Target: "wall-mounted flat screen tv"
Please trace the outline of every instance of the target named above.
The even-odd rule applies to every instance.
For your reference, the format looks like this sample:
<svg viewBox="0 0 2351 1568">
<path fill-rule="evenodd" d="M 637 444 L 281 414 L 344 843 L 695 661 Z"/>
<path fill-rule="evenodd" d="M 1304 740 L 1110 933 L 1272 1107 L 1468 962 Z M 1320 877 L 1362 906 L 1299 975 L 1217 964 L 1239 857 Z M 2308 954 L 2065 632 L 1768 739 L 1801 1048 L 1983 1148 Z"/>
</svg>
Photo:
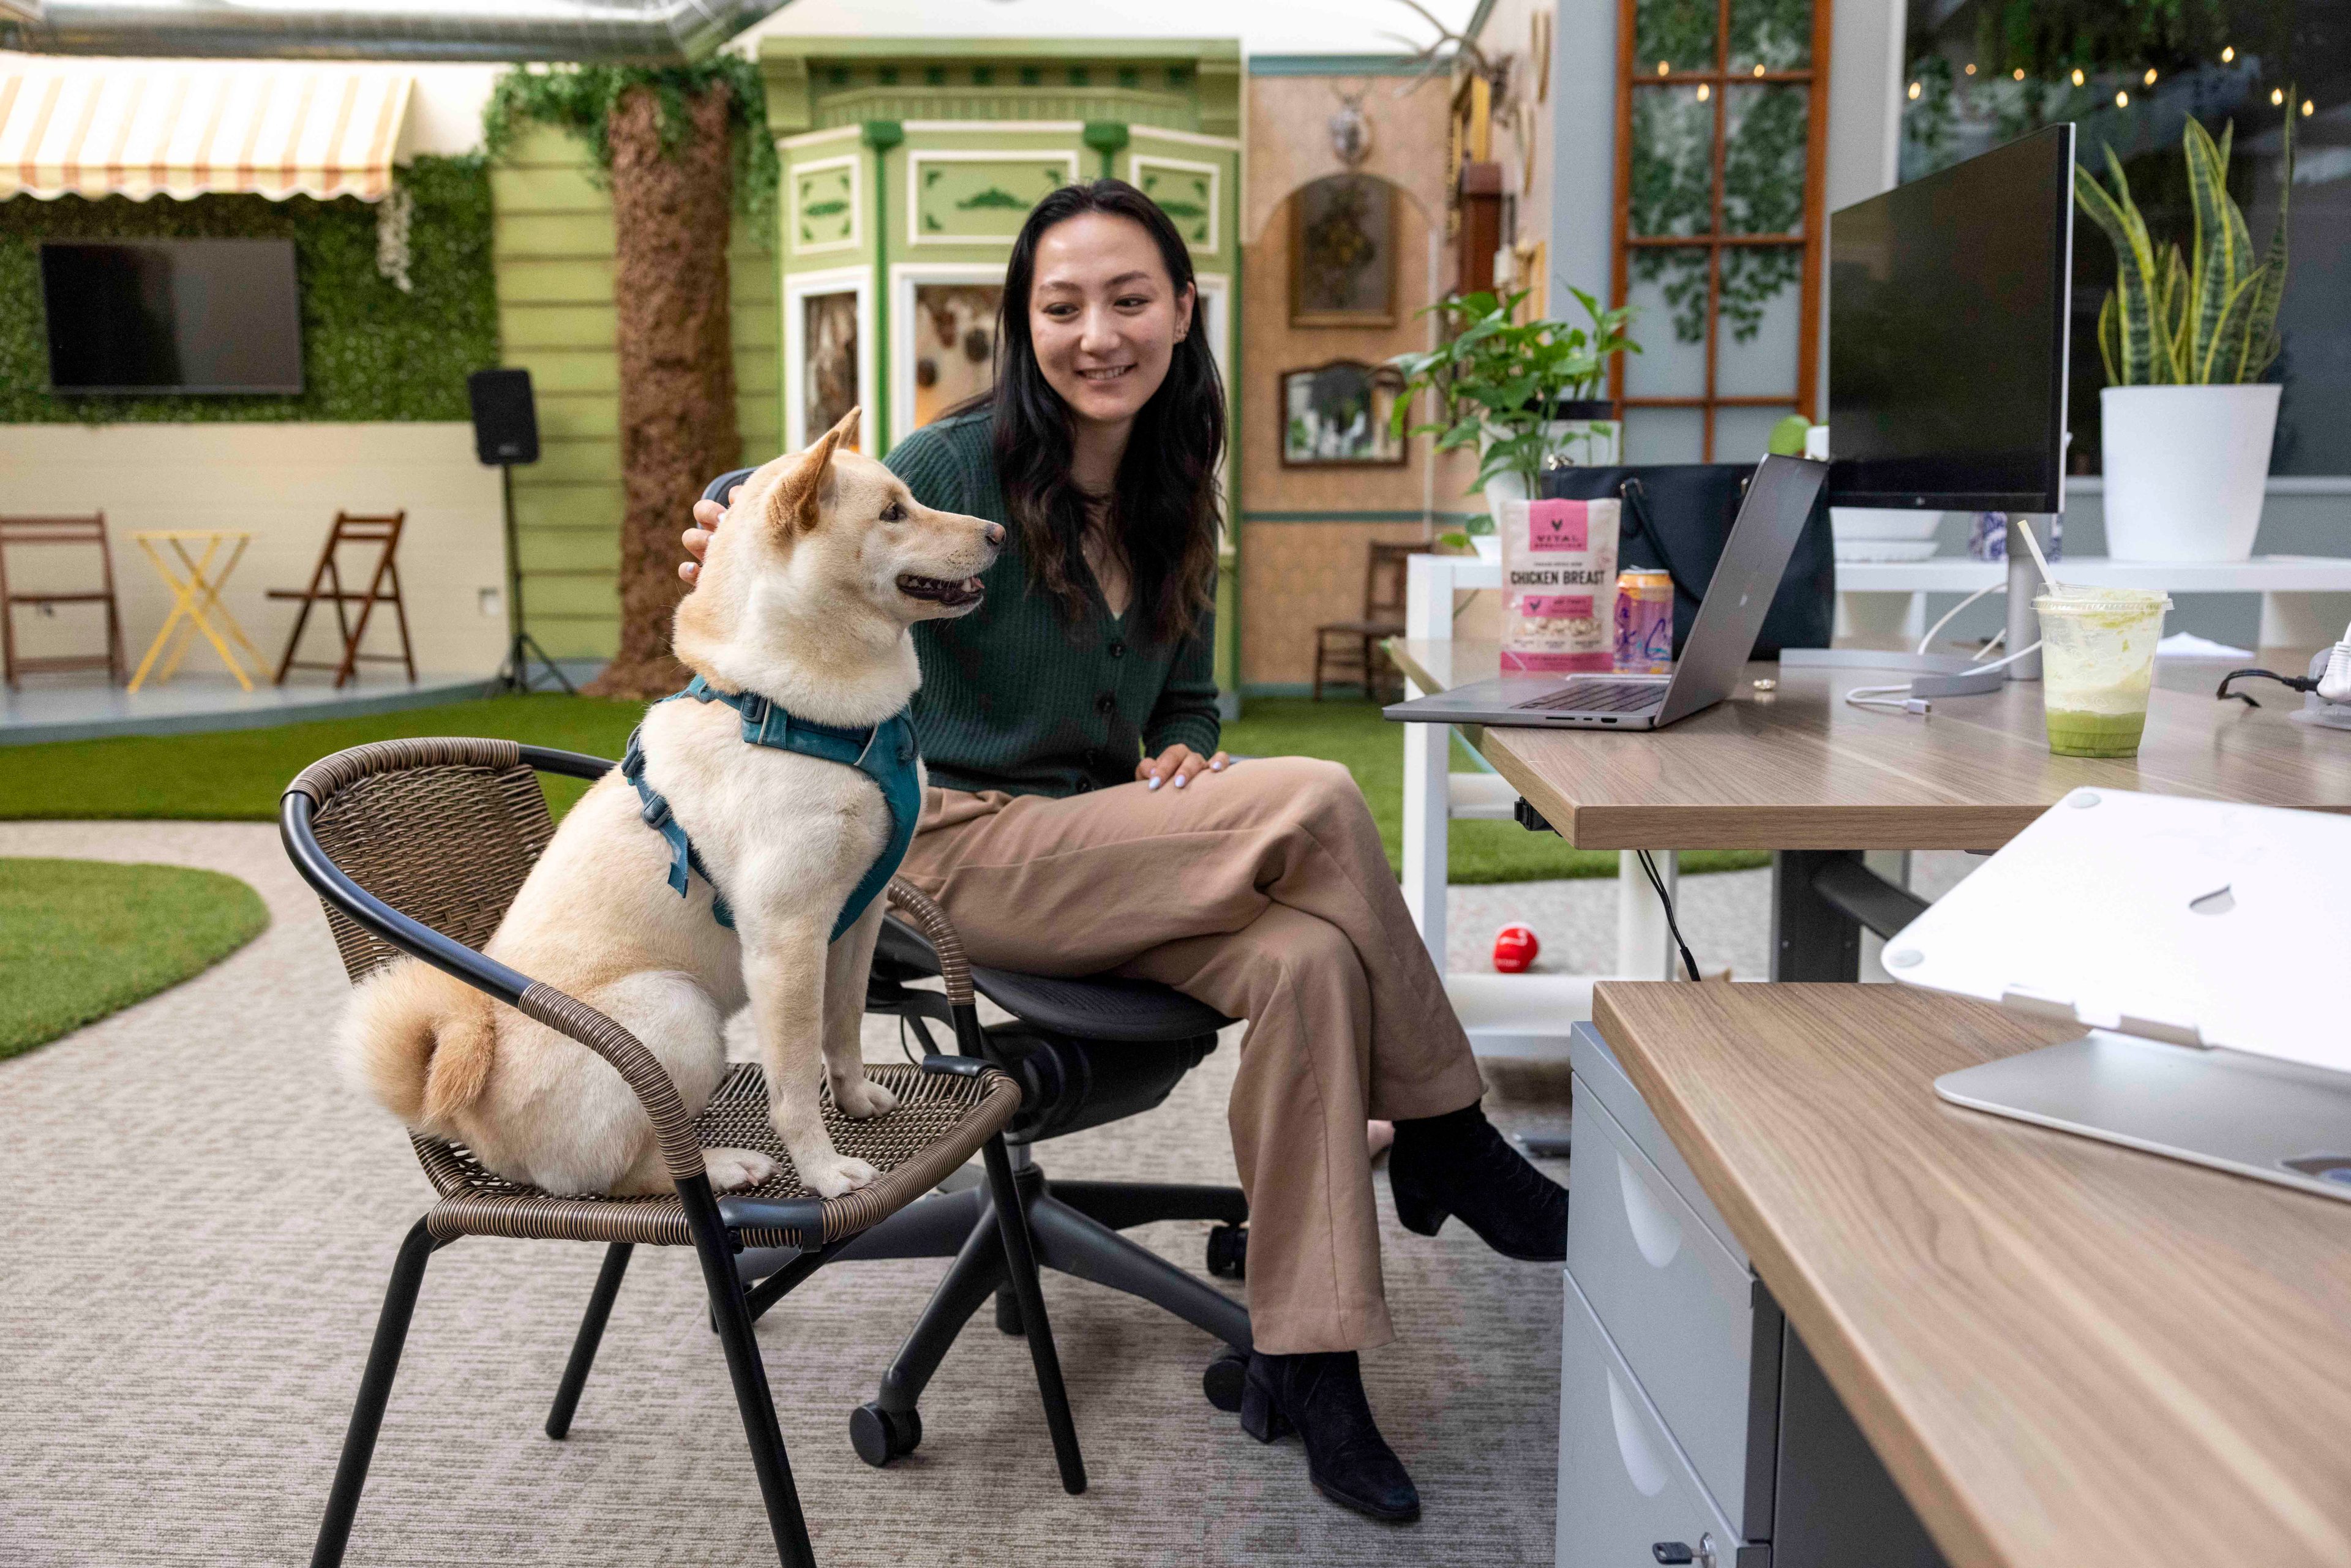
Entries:
<svg viewBox="0 0 2351 1568">
<path fill-rule="evenodd" d="M 43 242 L 40 256 L 49 359 L 49 391 L 61 393 L 299 393 L 303 389 L 299 306 L 294 245 L 288 238 Z"/>
</svg>

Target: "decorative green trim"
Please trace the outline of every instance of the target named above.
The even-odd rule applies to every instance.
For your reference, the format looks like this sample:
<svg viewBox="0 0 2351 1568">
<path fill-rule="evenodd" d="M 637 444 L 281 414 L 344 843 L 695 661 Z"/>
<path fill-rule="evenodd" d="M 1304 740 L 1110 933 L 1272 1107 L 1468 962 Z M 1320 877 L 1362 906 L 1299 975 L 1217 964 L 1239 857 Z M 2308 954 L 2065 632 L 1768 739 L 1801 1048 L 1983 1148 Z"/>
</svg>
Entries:
<svg viewBox="0 0 2351 1568">
<path fill-rule="evenodd" d="M 63 198 L 0 202 L 0 423 L 461 421 L 469 417 L 464 378 L 500 361 L 496 287 L 493 273 L 491 181 L 481 159 L 422 156 L 398 172 L 399 186 L 413 200 L 410 234 L 412 292 L 403 293 L 377 271 L 377 207 L 349 197 L 324 202 L 299 196 L 278 202 L 250 194 L 210 194 L 191 201 Z M 53 396 L 45 392 L 48 367 L 37 246 L 40 240 L 281 236 L 294 240 L 299 282 L 304 390 L 300 395 Z"/>
<path fill-rule="evenodd" d="M 871 313 L 874 332 L 873 437 L 870 451 L 877 456 L 887 453 L 892 444 L 889 321 L 891 310 L 888 271 L 886 154 L 905 141 L 905 131 L 897 120 L 879 120 L 865 122 L 861 139 L 873 152 L 874 230 L 873 238 L 874 260 L 873 308 Z"/>
<path fill-rule="evenodd" d="M 1316 77 L 1414 76 L 1427 69 L 1427 63 L 1416 56 L 1405 54 L 1352 55 L 1256 55 L 1249 57 L 1246 72 L 1252 77 Z"/>
<path fill-rule="evenodd" d="M 1069 38 L 980 37 L 820 37 L 778 35 L 761 39 L 759 58 L 795 57 L 815 60 L 926 60 L 1012 61 L 1132 60 L 1153 62 L 1240 60 L 1238 40 L 1209 39 L 1085 37 Z"/>
<path fill-rule="evenodd" d="M 1097 152 L 1102 160 L 1101 175 L 1106 179 L 1114 175 L 1114 155 L 1128 145 L 1130 139 L 1129 128 L 1124 122 L 1113 120 L 1087 121 L 1081 137 L 1084 144 Z"/>
</svg>

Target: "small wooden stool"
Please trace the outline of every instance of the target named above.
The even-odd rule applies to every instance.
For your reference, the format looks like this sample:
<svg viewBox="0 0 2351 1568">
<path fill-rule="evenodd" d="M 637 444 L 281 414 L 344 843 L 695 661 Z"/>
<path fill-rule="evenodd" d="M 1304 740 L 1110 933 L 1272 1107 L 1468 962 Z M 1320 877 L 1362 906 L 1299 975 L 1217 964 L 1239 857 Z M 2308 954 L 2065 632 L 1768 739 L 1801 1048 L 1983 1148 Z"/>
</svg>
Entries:
<svg viewBox="0 0 2351 1568">
<path fill-rule="evenodd" d="M 275 681 L 281 686 L 294 668 L 334 670 L 336 689 L 354 679 L 358 662 L 402 663 L 412 684 L 416 677 L 395 558 L 405 516 L 404 510 L 387 517 L 365 517 L 339 512 L 309 584 L 303 590 L 269 590 L 269 599 L 298 601 L 301 604 Z M 296 656 L 312 607 L 321 601 L 332 602 L 344 646 L 340 663 L 298 661 Z M 387 602 L 393 608 L 402 644 L 400 654 L 366 654 L 360 651 L 375 605 Z M 381 545 L 381 549 L 363 591 L 347 591 L 340 574 L 337 552 L 346 544 Z M 355 622 L 346 611 L 346 604 L 360 606 Z"/>
<path fill-rule="evenodd" d="M 0 679 L 14 688 L 22 674 L 56 673 L 104 668 L 112 683 L 121 681 L 126 664 L 103 512 L 85 517 L 0 517 Z M 17 605 L 46 607 L 62 603 L 100 603 L 105 607 L 106 649 L 102 653 L 19 658 L 16 653 L 13 613 Z M 100 564 L 99 588 L 94 591 L 16 591 L 8 581 L 6 551 L 11 545 L 95 546 Z"/>
</svg>

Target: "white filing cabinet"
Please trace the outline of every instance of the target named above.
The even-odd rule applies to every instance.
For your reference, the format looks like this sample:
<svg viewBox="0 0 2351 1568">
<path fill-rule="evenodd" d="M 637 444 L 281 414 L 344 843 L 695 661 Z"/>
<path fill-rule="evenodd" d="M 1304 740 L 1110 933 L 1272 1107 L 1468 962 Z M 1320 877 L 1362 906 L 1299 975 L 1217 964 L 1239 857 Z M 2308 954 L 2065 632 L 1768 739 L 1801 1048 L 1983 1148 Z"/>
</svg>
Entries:
<svg viewBox="0 0 2351 1568">
<path fill-rule="evenodd" d="M 1563 1332 L 1557 1560 L 1560 1568 L 1625 1568 L 1687 1561 L 1695 1568 L 1947 1568 L 1942 1558 L 1660 1125 L 1592 1024 L 1579 1023 L 1569 1037 L 1575 1103 Z"/>
<path fill-rule="evenodd" d="M 1660 1543 L 1680 1542 L 1691 1549 L 1691 1562 L 1715 1568 L 1754 1568 L 1769 1563 L 1782 1325 L 1777 1308 L 1757 1285 L 1742 1250 L 1592 1026 L 1579 1024 L 1570 1039 L 1575 1103 L 1563 1340 L 1558 1557 L 1559 1568 L 1638 1568 Z"/>
</svg>

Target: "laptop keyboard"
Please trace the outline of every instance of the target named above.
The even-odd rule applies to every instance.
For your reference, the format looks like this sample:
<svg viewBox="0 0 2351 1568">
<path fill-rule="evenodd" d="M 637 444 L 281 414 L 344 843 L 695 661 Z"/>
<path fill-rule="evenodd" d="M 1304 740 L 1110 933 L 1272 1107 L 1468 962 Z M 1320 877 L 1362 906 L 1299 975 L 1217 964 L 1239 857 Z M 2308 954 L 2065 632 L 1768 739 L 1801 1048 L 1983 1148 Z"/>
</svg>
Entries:
<svg viewBox="0 0 2351 1568">
<path fill-rule="evenodd" d="M 1571 681 L 1562 689 L 1512 705 L 1514 710 L 1635 712 L 1661 704 L 1665 689 L 1662 684 L 1588 679 Z"/>
</svg>

